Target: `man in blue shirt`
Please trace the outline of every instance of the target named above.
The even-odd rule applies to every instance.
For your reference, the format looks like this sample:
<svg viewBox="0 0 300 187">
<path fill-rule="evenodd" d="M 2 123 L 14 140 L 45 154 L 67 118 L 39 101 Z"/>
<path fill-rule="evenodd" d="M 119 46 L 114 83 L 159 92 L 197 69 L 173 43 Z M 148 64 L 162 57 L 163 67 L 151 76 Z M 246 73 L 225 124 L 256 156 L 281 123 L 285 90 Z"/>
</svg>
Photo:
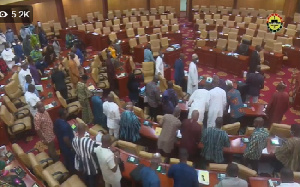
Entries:
<svg viewBox="0 0 300 187">
<path fill-rule="evenodd" d="M 174 182 L 174 187 L 197 187 L 199 186 L 197 173 L 195 169 L 194 168 L 187 165 L 188 153 L 186 149 L 182 148 L 181 147 L 179 155 L 180 159 L 180 163 L 171 166 L 167 174 L 169 178 L 173 178 Z"/>
<path fill-rule="evenodd" d="M 73 50 L 72 48 L 72 52 L 74 52 L 78 57 L 80 61 L 81 66 L 82 65 L 85 59 L 84 60 L 84 55 L 80 49 L 79 49 L 77 45 L 74 45 Z"/>
<path fill-rule="evenodd" d="M 54 124 L 54 132 L 56 136 L 59 143 L 60 150 L 64 158 L 65 165 L 67 169 L 71 172 L 74 171 L 74 163 L 75 153 L 73 150 L 72 145 L 72 141 L 74 137 L 74 135 L 73 131 L 71 127 L 66 120 L 67 118 L 67 110 L 63 108 L 62 107 L 59 111 L 59 119 L 56 120 Z"/>
<path fill-rule="evenodd" d="M 161 157 L 159 153 L 156 153 L 151 160 L 151 162 L 150 167 L 143 167 L 140 171 L 140 175 L 141 181 L 143 185 L 143 187 L 160 187 L 160 180 L 156 172 L 156 170 L 159 165 L 161 161 Z"/>
<path fill-rule="evenodd" d="M 151 49 L 151 45 L 149 44 L 148 43 L 144 50 L 144 62 L 154 62 L 155 64 L 155 59 L 154 58 L 151 50 L 149 49 Z"/>
<path fill-rule="evenodd" d="M 174 68 L 175 69 L 174 74 L 175 84 L 181 86 L 182 86 L 182 81 L 184 78 L 184 61 L 183 63 L 184 58 L 184 54 L 182 52 L 180 55 L 180 58 L 175 61 Z"/>
</svg>

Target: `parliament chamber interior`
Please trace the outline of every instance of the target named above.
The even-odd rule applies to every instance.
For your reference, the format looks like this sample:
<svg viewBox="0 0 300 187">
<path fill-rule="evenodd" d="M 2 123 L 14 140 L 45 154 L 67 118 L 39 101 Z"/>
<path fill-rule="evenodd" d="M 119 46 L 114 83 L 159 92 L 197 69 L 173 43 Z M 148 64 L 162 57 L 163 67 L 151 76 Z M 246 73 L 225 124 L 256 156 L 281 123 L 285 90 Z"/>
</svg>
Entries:
<svg viewBox="0 0 300 187">
<path fill-rule="evenodd" d="M 193 187 L 197 186 L 220 187 L 251 187 L 300 186 L 300 0 L 99 0 L 0 0 L 0 183 L 0 187 L 130 187 Z"/>
</svg>

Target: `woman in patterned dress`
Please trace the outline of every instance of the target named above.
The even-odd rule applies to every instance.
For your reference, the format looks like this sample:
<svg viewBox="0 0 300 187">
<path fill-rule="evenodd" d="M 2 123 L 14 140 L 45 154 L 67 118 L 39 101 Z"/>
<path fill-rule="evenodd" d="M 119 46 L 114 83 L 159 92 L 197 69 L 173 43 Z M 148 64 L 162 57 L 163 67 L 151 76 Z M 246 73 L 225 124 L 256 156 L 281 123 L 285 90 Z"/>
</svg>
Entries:
<svg viewBox="0 0 300 187">
<path fill-rule="evenodd" d="M 90 105 L 89 99 L 92 95 L 92 94 L 88 89 L 86 85 L 88 77 L 87 75 L 83 75 L 82 78 L 81 76 L 82 82 L 78 82 L 77 85 L 77 93 L 78 99 L 82 107 L 82 120 L 87 124 L 89 124 L 93 122 L 93 116 L 92 111 Z"/>
</svg>

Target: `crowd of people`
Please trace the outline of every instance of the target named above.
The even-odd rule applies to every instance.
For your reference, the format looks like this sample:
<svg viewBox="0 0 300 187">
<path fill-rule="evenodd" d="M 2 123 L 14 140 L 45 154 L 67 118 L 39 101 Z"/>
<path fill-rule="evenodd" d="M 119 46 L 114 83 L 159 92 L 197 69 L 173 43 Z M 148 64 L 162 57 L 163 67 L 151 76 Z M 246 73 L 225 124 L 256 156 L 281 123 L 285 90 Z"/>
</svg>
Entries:
<svg viewBox="0 0 300 187">
<path fill-rule="evenodd" d="M 18 74 L 18 79 L 34 121 L 34 129 L 41 140 L 48 148 L 49 156 L 55 161 L 60 159 L 56 151 L 54 141 L 56 137 L 66 167 L 70 172 L 81 171 L 84 175 L 85 183 L 90 187 L 97 186 L 97 175 L 101 172 L 106 186 L 121 187 L 121 165 L 120 152 L 112 146 L 112 138 L 137 143 L 141 138 L 140 133 L 141 121 L 134 112 L 134 107 L 138 104 L 140 82 L 135 75 L 135 71 L 129 75 L 128 87 L 130 101 L 123 110 L 115 102 L 115 95 L 111 91 L 104 100 L 102 89 L 89 90 L 88 77 L 84 72 L 83 65 L 85 58 L 85 52 L 79 44 L 74 42 L 75 37 L 70 31 L 66 36 L 66 47 L 70 52 L 61 64 L 54 64 L 60 56 L 61 47 L 55 37 L 50 45 L 45 33 L 39 24 L 36 26 L 32 25 L 23 26 L 20 31 L 20 38 L 15 38 L 13 31 L 9 28 L 4 34 L 0 29 L 0 49 L 1 53 L 0 68 L 2 73 L 10 71 L 15 64 L 20 63 L 21 68 Z M 230 110 L 230 123 L 239 122 L 245 116 L 242 109 L 244 105 L 240 91 L 236 89 L 233 81 L 220 79 L 217 75 L 205 79 L 203 84 L 199 84 L 198 63 L 198 55 L 194 54 L 188 68 L 187 83 L 187 92 L 189 96 L 187 103 L 189 110 L 187 119 L 180 120 L 181 111 L 177 104 L 180 102 L 173 85 L 184 86 L 184 53 L 174 63 L 174 81 L 167 81 L 168 88 L 161 94 L 159 87 L 159 76 L 164 77 L 164 57 L 161 52 L 155 60 L 151 50 L 151 45 L 146 45 L 144 52 L 144 62 L 155 62 L 155 72 L 152 81 L 145 86 L 145 95 L 149 109 L 150 119 L 158 123 L 162 130 L 157 142 L 157 151 L 151 160 L 150 167 L 143 167 L 139 173 L 141 182 L 144 187 L 160 187 L 160 180 L 157 174 L 156 169 L 162 161 L 162 154 L 165 158 L 164 162 L 169 163 L 176 144 L 178 131 L 180 131 L 181 136 L 179 153 L 180 163 L 171 166 L 167 172 L 167 176 L 174 179 L 174 186 L 199 186 L 197 173 L 195 169 L 187 164 L 188 160 L 193 162 L 197 168 L 201 167 L 199 161 L 219 163 L 226 163 L 223 153 L 223 148 L 231 146 L 228 134 L 222 128 L 225 111 Z M 269 134 L 264 128 L 267 124 L 280 123 L 284 114 L 288 109 L 288 95 L 285 91 L 286 85 L 281 81 L 276 87 L 277 91 L 272 98 L 266 109 L 267 121 L 260 117 L 256 118 L 253 123 L 255 129 L 249 139 L 246 150 L 243 156 L 243 164 L 250 165 L 252 169 L 258 171 L 258 164 L 262 154 L 262 150 L 266 148 Z M 75 133 L 67 121 L 69 115 L 67 109 L 59 109 L 58 114 L 59 118 L 53 122 L 43 103 L 43 98 L 37 90 L 35 85 L 41 84 L 41 77 L 46 76 L 45 68 L 54 63 L 51 80 L 56 91 L 60 92 L 63 98 L 69 99 L 68 85 L 65 79 L 67 75 L 63 63 L 67 63 L 71 87 L 76 90 L 76 95 L 82 108 L 82 119 L 85 124 L 81 123 L 77 124 Z M 281 172 L 282 186 L 286 183 L 293 183 L 293 176 L 292 171 L 300 171 L 299 153 L 300 133 L 300 125 L 292 125 L 291 130 L 292 137 L 286 140 L 285 144 L 276 149 L 275 156 L 273 163 L 276 172 Z M 260 91 L 264 86 L 264 78 L 259 65 L 251 65 L 245 81 L 247 85 L 246 102 L 257 103 Z M 118 41 L 113 41 L 106 50 L 107 59 L 105 62 L 110 90 L 114 92 L 116 88 L 114 83 L 116 62 L 122 51 Z M 226 176 L 216 187 L 235 186 L 248 186 L 247 182 L 238 178 L 239 167 L 233 163 L 227 165 Z M 108 134 L 100 132 L 101 138 L 97 140 L 92 140 L 86 131 L 86 124 L 97 124 L 108 130 Z M 201 154 L 197 145 L 201 142 L 203 146 Z M 163 115 L 161 120 L 156 119 L 159 114 Z M 256 48 L 256 53 L 260 52 L 260 48 Z M 252 58 L 258 58 L 255 53 Z M 99 52 L 98 57 L 103 56 Z"/>
</svg>

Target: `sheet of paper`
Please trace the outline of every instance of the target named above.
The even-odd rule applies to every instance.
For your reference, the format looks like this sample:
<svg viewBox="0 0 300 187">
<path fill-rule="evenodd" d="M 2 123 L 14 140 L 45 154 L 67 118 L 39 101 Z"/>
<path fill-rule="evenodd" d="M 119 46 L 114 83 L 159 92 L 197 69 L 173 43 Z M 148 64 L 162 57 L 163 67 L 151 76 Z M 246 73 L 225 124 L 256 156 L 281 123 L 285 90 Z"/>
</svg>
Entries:
<svg viewBox="0 0 300 187">
<path fill-rule="evenodd" d="M 205 185 L 209 185 L 209 172 L 204 170 L 198 170 L 198 182 Z"/>
<path fill-rule="evenodd" d="M 36 90 L 43 92 L 43 85 L 35 85 Z"/>
<path fill-rule="evenodd" d="M 95 90 L 95 89 L 94 85 L 90 85 L 88 88 L 88 90 Z"/>
<path fill-rule="evenodd" d="M 265 148 L 262 150 L 262 154 L 268 154 L 267 148 Z"/>
<path fill-rule="evenodd" d="M 162 128 L 158 127 L 156 127 L 155 130 L 155 135 L 158 136 L 162 133 L 161 132 Z"/>
</svg>

